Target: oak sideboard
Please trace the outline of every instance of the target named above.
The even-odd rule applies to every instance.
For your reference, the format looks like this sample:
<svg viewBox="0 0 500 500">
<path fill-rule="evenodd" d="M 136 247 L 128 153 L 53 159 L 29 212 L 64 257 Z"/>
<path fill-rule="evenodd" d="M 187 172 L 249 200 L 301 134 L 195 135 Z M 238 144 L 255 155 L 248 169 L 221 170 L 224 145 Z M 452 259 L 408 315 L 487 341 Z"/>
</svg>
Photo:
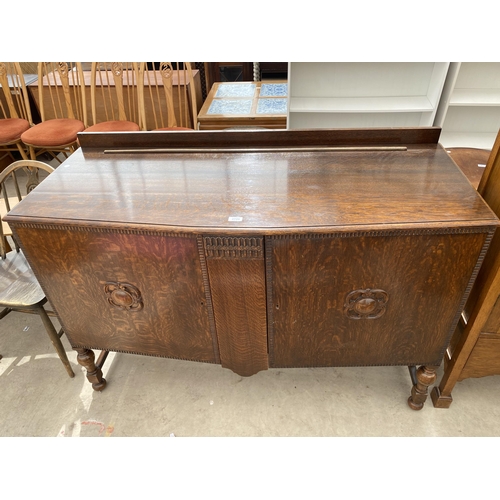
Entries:
<svg viewBox="0 0 500 500">
<path fill-rule="evenodd" d="M 414 381 L 408 402 L 412 409 L 421 409 L 498 223 L 497 218 L 438 143 L 440 128 L 283 130 L 104 133 L 81 133 L 80 148 L 5 217 L 58 316 L 69 340 L 95 389 L 102 390 L 106 383 L 101 371 L 103 359 L 95 360 L 93 350 L 124 352 L 219 364 L 245 377 L 269 368 L 407 365 Z"/>
</svg>

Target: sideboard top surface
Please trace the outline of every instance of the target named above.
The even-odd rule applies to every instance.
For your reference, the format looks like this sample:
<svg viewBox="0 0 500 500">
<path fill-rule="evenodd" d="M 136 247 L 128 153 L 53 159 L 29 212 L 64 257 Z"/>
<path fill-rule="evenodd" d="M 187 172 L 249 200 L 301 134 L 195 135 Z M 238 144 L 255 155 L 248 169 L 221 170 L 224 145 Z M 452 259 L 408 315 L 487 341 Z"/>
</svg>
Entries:
<svg viewBox="0 0 500 500">
<path fill-rule="evenodd" d="M 209 151 L 180 153 L 162 150 L 152 153 L 144 150 L 107 152 L 84 147 L 76 152 L 8 214 L 6 220 L 12 222 L 40 222 L 163 226 L 168 230 L 198 228 L 211 232 L 261 231 L 265 233 L 316 228 L 319 232 L 338 228 L 382 226 L 388 227 L 496 225 L 498 220 L 439 144 L 409 144 L 403 149 L 362 150 L 342 149 L 327 151 L 315 150 L 291 151 L 253 150 Z"/>
</svg>

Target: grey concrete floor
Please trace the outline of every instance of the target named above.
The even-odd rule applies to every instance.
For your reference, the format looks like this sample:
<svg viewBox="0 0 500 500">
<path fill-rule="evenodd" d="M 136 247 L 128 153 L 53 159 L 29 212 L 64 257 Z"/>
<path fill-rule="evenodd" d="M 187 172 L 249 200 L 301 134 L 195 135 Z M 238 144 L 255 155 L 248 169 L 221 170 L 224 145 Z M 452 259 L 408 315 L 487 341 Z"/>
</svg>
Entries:
<svg viewBox="0 0 500 500">
<path fill-rule="evenodd" d="M 411 411 L 406 402 L 412 386 L 407 367 L 271 369 L 245 379 L 217 365 L 117 353 L 110 353 L 103 370 L 108 384 L 103 392 L 94 392 L 65 336 L 62 340 L 76 374 L 75 378 L 69 378 L 54 350 L 38 316 L 20 313 L 11 313 L 0 322 L 0 411 L 0 436 L 92 437 L 211 436 L 403 436 L 500 436 L 500 376 L 466 380 L 457 384 L 453 393 L 454 401 L 449 409 L 436 409 L 429 398 L 422 411 Z"/>
</svg>

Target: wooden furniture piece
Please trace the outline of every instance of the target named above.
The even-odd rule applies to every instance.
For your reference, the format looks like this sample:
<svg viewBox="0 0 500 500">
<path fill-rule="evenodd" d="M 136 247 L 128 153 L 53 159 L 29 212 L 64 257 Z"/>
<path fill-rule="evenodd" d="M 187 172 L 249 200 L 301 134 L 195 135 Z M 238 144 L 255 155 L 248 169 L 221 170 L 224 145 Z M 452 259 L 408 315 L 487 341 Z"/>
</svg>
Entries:
<svg viewBox="0 0 500 500">
<path fill-rule="evenodd" d="M 425 62 L 294 62 L 289 63 L 288 76 L 290 99 L 288 119 L 288 129 L 313 128 L 403 127 L 432 126 L 445 80 L 449 63 Z"/>
<path fill-rule="evenodd" d="M 433 125 L 442 127 L 440 142 L 446 148 L 466 147 L 491 150 L 498 130 L 500 126 L 500 62 L 463 62 L 461 63 L 451 63 L 442 94 L 435 120 Z"/>
<path fill-rule="evenodd" d="M 257 80 L 259 81 L 271 79 L 282 79 L 287 80 L 288 76 L 288 62 L 261 62 L 257 63 L 254 63 L 254 80 L 257 72 Z"/>
<path fill-rule="evenodd" d="M 485 169 L 488 160 L 492 150 L 488 150 L 473 148 L 446 148 L 447 152 L 466 176 L 473 186 L 477 189 Z"/>
<path fill-rule="evenodd" d="M 432 391 L 433 405 L 439 408 L 449 408 L 453 400 L 451 392 L 457 382 L 472 377 L 481 377 L 500 374 L 500 233 L 496 233 L 493 239 L 461 317 L 444 357 L 445 365 L 444 374 L 439 384 Z M 496 214 L 500 216 L 500 130 L 499 130 L 485 170 L 478 187 L 478 191 Z"/>
<path fill-rule="evenodd" d="M 69 376 L 74 377 L 72 368 L 60 339 L 63 333 L 62 328 L 59 333 L 55 329 L 44 306 L 48 302 L 23 254 L 16 243 L 16 249 L 7 253 L 4 243 L 4 236 L 1 223 L 0 226 L 0 320 L 13 311 L 39 314 L 51 341 Z M 48 173 L 53 172 L 53 168 L 39 161 L 21 160 L 10 164 L 0 175 L 0 190 L 8 209 L 10 208 L 7 190 L 7 185 L 10 184 L 14 192 L 21 198 L 21 189 L 18 182 L 18 175 L 24 171 L 27 177 L 26 190 L 30 193 L 38 184 L 38 175 L 39 169 Z"/>
<path fill-rule="evenodd" d="M 83 90 L 83 73 L 80 63 L 55 62 L 39 62 L 38 67 L 38 81 L 43 82 L 43 86 L 38 87 L 39 110 L 42 122 L 30 128 L 21 135 L 21 141 L 29 147 L 31 159 L 35 160 L 41 154 L 47 152 L 59 161 L 58 154 L 62 152 L 66 158 L 77 148 L 77 133 L 83 131 L 87 125 L 87 120 L 85 94 Z M 58 92 L 58 88 L 62 88 L 63 93 Z M 42 92 L 45 87 L 49 93 Z"/>
<path fill-rule="evenodd" d="M 438 143 L 439 128 L 416 129 L 207 131 L 80 134 L 81 149 L 6 217 L 47 296 L 56 309 L 73 348 L 95 389 L 104 389 L 100 360 L 96 364 L 93 349 L 151 355 L 220 364 L 245 377 L 269 368 L 329 366 L 402 365 L 418 368 L 409 401 L 411 409 L 421 409 L 478 271 L 499 221 Z"/>
<path fill-rule="evenodd" d="M 141 115 L 141 130 L 150 130 L 195 129 L 197 125 L 198 106 L 196 92 L 191 91 L 195 86 L 192 67 L 190 62 L 160 62 L 157 70 L 146 70 L 146 65 L 142 64 L 140 69 L 138 90 Z M 154 112 L 150 115 L 153 119 L 148 122 L 146 111 L 147 107 L 151 107 Z"/>
<path fill-rule="evenodd" d="M 15 62 L 0 62 L 0 85 L 1 89 L 0 100 L 0 153 L 8 152 L 13 161 L 12 151 L 18 152 L 24 160 L 29 158 L 25 147 L 21 140 L 21 135 L 33 125 L 29 100 L 23 74 L 19 63 Z"/>
<path fill-rule="evenodd" d="M 253 81 L 253 62 L 207 62 L 208 70 L 208 81 L 210 88 L 217 82 Z"/>
<path fill-rule="evenodd" d="M 142 63 L 140 69 L 138 64 L 134 62 L 92 62 L 91 69 L 91 101 L 93 126 L 88 127 L 88 132 L 129 131 L 140 131 L 141 107 L 137 84 L 140 70 L 142 71 L 144 63 Z M 104 117 L 98 118 L 97 111 L 98 107 L 104 110 Z"/>
<path fill-rule="evenodd" d="M 218 130 L 236 127 L 261 127 L 275 129 L 286 129 L 286 122 L 288 91 L 288 83 L 281 81 L 266 81 L 264 82 L 249 82 L 215 83 L 212 88 L 198 116 L 199 130 Z"/>
</svg>

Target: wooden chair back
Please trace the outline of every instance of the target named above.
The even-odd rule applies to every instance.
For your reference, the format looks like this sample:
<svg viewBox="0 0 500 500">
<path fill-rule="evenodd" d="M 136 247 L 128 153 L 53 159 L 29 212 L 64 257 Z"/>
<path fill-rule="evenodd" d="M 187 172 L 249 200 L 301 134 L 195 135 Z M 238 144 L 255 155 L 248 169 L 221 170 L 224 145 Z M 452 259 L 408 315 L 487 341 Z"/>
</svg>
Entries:
<svg viewBox="0 0 500 500">
<path fill-rule="evenodd" d="M 87 127 L 87 111 L 84 76 L 81 63 L 77 62 L 72 63 L 64 62 L 40 62 L 38 65 L 38 92 L 40 115 L 43 122 L 50 119 L 56 119 L 67 118 L 81 120 Z"/>
<path fill-rule="evenodd" d="M 197 129 L 197 100 L 192 68 L 190 62 L 161 62 L 158 69 L 149 69 L 143 64 L 139 82 L 141 103 L 142 107 L 141 111 L 142 115 L 141 130 L 152 130 L 168 128 L 186 128 Z"/>
<path fill-rule="evenodd" d="M 50 165 L 36 160 L 20 160 L 12 163 L 0 173 L 0 218 L 7 214 L 10 210 L 38 185 L 40 181 L 39 171 L 41 170 L 50 173 L 54 170 Z M 0 255 L 3 260 L 11 247 L 6 237 L 13 235 L 7 223 L 2 220 L 0 227 Z M 20 248 L 14 238 L 14 244 L 17 251 Z"/>
<path fill-rule="evenodd" d="M 138 63 L 132 62 L 93 62 L 91 66 L 91 104 L 93 125 L 103 122 L 114 121 L 130 121 L 139 124 L 140 120 L 139 102 L 137 84 L 139 76 L 139 67 Z"/>
<path fill-rule="evenodd" d="M 2 91 L 0 94 L 0 118 L 19 118 L 27 120 L 32 126 L 33 124 L 28 95 L 22 70 L 19 63 L 15 62 L 0 62 L 0 84 Z"/>
</svg>

